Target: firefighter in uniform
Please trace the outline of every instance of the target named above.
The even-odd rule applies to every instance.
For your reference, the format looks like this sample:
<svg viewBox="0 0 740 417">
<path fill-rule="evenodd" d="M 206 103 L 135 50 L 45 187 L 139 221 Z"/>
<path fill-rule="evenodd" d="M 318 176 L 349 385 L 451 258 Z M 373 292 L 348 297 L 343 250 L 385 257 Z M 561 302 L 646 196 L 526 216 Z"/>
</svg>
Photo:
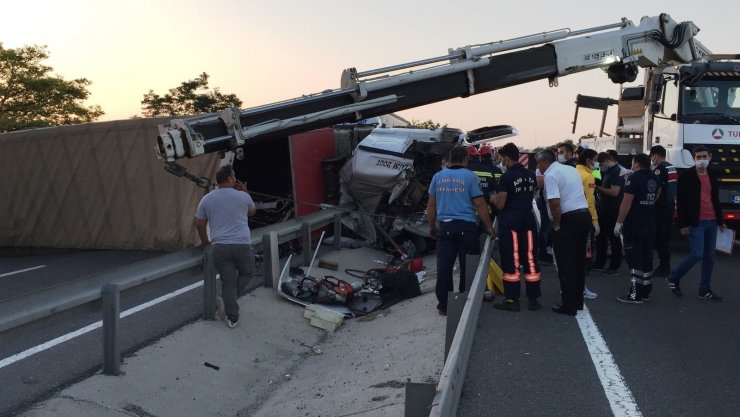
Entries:
<svg viewBox="0 0 740 417">
<path fill-rule="evenodd" d="M 541 308 L 538 299 L 541 295 L 539 266 L 535 254 L 537 246 L 537 226 L 532 204 L 536 187 L 535 175 L 518 162 L 519 150 L 512 142 L 499 149 L 502 165 L 507 168 L 500 180 L 498 192 L 492 200 L 499 210 L 499 248 L 503 273 L 504 302 L 494 304 L 494 308 L 512 311 L 520 311 L 520 273 L 524 273 L 529 310 L 537 310 Z"/>
<path fill-rule="evenodd" d="M 659 260 L 659 264 L 654 272 L 655 276 L 662 277 L 667 277 L 670 273 L 670 246 L 671 232 L 674 214 L 676 191 L 676 187 L 678 175 L 675 167 L 666 161 L 666 149 L 660 145 L 655 145 L 650 149 L 651 169 L 656 176 L 660 179 L 661 189 L 661 194 L 656 204 L 656 226 L 655 249 L 658 255 Z"/>
<path fill-rule="evenodd" d="M 490 146 L 486 145 L 481 145 L 477 153 L 478 159 L 471 159 L 468 164 L 468 169 L 474 172 L 478 177 L 480 181 L 480 187 L 487 201 L 490 201 L 490 196 L 494 194 L 497 190 L 497 185 L 501 177 L 502 173 L 501 169 L 494 165 L 492 158 L 492 150 Z M 492 221 L 496 218 L 497 210 L 491 202 L 489 205 L 489 211 Z"/>
<path fill-rule="evenodd" d="M 655 235 L 655 206 L 660 194 L 660 180 L 650 169 L 650 158 L 644 154 L 638 154 L 633 159 L 632 172 L 625 181 L 624 194 L 614 231 L 615 236 L 623 235 L 625 258 L 631 273 L 630 288 L 626 295 L 617 297 L 618 301 L 625 303 L 640 304 L 649 299 L 652 287 L 653 254 Z"/>
</svg>

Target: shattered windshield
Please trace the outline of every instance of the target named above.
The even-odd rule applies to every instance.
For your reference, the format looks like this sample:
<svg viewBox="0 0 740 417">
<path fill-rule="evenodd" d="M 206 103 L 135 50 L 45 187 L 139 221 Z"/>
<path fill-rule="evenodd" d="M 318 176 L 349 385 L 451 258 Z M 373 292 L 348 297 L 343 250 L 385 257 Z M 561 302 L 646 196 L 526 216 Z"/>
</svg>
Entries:
<svg viewBox="0 0 740 417">
<path fill-rule="evenodd" d="M 718 80 L 704 79 L 693 85 L 684 85 L 681 90 L 681 108 L 682 122 L 687 123 L 710 124 L 740 124 L 740 98 L 737 93 L 740 86 L 740 80 Z"/>
</svg>

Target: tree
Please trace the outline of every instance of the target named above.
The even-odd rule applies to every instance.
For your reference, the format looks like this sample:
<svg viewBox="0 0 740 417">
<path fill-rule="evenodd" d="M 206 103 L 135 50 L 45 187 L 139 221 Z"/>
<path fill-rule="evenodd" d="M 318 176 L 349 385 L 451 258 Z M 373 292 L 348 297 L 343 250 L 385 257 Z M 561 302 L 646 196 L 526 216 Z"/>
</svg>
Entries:
<svg viewBox="0 0 740 417">
<path fill-rule="evenodd" d="M 97 105 L 86 107 L 82 103 L 91 95 L 87 88 L 92 83 L 83 77 L 66 82 L 61 76 L 51 74 L 53 68 L 41 63 L 49 57 L 46 46 L 32 45 L 14 49 L 6 48 L 0 42 L 0 133 L 31 128 L 92 122 L 104 114 L 101 107 Z"/>
<path fill-rule="evenodd" d="M 410 124 L 410 127 L 424 129 L 436 129 L 441 127 L 445 127 L 448 125 L 446 124 L 442 126 L 438 123 L 435 122 L 430 119 L 425 121 L 421 121 L 413 118 Z"/>
<path fill-rule="evenodd" d="M 157 94 L 152 90 L 145 94 L 142 102 L 142 113 L 144 117 L 167 116 L 177 116 L 190 115 L 220 111 L 229 107 L 241 107 L 242 101 L 234 94 L 222 94 L 217 87 L 207 92 L 209 75 L 204 72 L 195 79 L 183 82 L 179 87 L 170 89 L 168 94 L 161 96 Z"/>
</svg>

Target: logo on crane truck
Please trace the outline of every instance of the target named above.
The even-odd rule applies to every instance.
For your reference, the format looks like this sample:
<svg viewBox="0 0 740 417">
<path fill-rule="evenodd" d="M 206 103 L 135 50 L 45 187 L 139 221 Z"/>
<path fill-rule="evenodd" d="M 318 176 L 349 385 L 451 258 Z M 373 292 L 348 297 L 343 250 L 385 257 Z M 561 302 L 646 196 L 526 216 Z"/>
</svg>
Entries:
<svg viewBox="0 0 740 417">
<path fill-rule="evenodd" d="M 712 131 L 712 137 L 717 140 L 723 139 L 725 135 L 725 132 L 721 129 L 717 128 Z M 727 134 L 729 138 L 740 138 L 740 130 L 735 130 L 737 131 L 728 131 Z"/>
</svg>

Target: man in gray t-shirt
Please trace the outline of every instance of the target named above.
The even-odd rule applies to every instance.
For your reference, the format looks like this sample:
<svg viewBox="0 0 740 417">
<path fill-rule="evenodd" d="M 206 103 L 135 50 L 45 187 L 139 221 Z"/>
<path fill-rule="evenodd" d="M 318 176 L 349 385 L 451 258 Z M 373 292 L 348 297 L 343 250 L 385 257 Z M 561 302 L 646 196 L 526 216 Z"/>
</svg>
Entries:
<svg viewBox="0 0 740 417">
<path fill-rule="evenodd" d="M 239 308 L 236 297 L 243 295 L 248 281 L 254 274 L 254 262 L 248 218 L 256 213 L 256 208 L 251 196 L 247 193 L 246 184 L 237 180 L 231 164 L 220 168 L 216 175 L 218 188 L 205 195 L 199 204 L 195 215 L 199 237 L 205 245 L 212 244 L 215 267 L 221 277 L 224 318 L 230 328 L 237 327 L 239 316 Z M 210 225 L 210 238 L 206 227 Z"/>
</svg>

